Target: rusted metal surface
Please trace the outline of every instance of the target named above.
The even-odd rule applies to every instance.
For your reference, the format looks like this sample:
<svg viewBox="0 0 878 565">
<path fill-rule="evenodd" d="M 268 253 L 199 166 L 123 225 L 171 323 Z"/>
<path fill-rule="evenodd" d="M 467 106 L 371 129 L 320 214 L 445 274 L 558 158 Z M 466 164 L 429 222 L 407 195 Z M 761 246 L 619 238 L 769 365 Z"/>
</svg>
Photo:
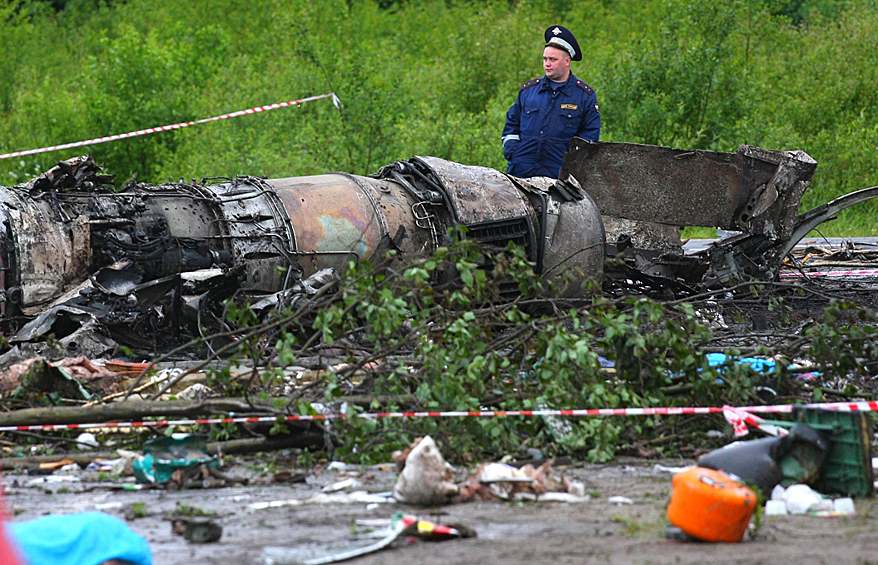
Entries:
<svg viewBox="0 0 878 565">
<path fill-rule="evenodd" d="M 429 234 L 417 227 L 411 211 L 414 201 L 397 184 L 343 174 L 330 174 L 315 176 L 268 180 L 269 184 L 275 189 L 296 232 L 296 256 L 306 277 L 323 268 L 341 270 L 348 261 L 362 258 L 371 259 L 384 237 L 394 239 L 399 233 L 398 246 L 405 252 L 413 252 L 427 244 Z"/>
</svg>

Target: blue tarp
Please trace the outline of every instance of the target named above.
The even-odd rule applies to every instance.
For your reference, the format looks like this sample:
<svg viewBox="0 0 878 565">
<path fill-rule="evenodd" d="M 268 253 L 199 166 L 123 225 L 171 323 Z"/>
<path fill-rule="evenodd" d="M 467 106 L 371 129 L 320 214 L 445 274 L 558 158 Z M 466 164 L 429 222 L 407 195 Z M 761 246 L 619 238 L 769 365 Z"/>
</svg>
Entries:
<svg viewBox="0 0 878 565">
<path fill-rule="evenodd" d="M 733 360 L 735 363 L 741 365 L 748 365 L 752 369 L 757 372 L 765 374 L 774 372 L 776 364 L 773 360 L 748 357 Z M 714 367 L 724 365 L 728 360 L 727 354 L 719 353 L 708 353 L 706 356 L 710 367 Z M 793 364 L 788 367 L 793 373 L 802 374 L 812 374 L 817 377 L 819 372 L 813 372 L 807 369 L 797 369 Z"/>
<path fill-rule="evenodd" d="M 50 515 L 28 521 L 7 523 L 6 528 L 11 540 L 18 545 L 28 565 L 97 565 L 111 559 L 123 560 L 136 565 L 152 565 L 152 554 L 145 539 L 131 530 L 122 520 L 108 514 L 99 512 L 87 512 L 78 514 L 60 515 Z"/>
</svg>

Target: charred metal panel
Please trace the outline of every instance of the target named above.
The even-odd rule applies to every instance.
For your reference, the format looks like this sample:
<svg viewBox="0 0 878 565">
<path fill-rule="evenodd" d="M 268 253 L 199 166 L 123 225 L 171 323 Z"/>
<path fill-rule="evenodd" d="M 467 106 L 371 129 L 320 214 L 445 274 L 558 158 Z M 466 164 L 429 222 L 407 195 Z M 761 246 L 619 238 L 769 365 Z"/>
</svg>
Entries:
<svg viewBox="0 0 878 565">
<path fill-rule="evenodd" d="M 559 295 L 563 297 L 581 297 L 587 294 L 582 283 L 599 275 L 603 270 L 605 258 L 605 234 L 601 216 L 596 204 L 587 193 L 580 193 L 578 198 L 571 198 L 567 192 L 559 191 L 557 180 L 545 177 L 536 177 L 527 179 L 514 178 L 514 182 L 525 193 L 534 209 L 539 211 L 539 243 L 541 251 L 537 270 L 547 277 L 572 274 L 579 281 L 560 289 Z"/>
<path fill-rule="evenodd" d="M 630 220 L 604 215 L 602 217 L 608 243 L 617 243 L 622 236 L 630 239 L 630 244 L 636 248 L 650 250 L 682 254 L 682 242 L 679 227 L 651 222 Z"/>
<path fill-rule="evenodd" d="M 783 240 L 789 239 L 793 232 L 800 202 L 815 172 L 818 163 L 803 151 L 771 151 L 751 146 L 741 146 L 737 151 L 744 156 L 745 173 L 753 174 L 753 178 L 749 180 L 749 185 L 754 186 L 747 203 L 736 219 L 739 227 L 753 234 L 763 234 L 772 239 Z M 764 163 L 775 167 L 768 181 L 761 182 L 763 177 L 757 177 L 755 172 L 764 170 Z"/>
<path fill-rule="evenodd" d="M 537 245 L 533 211 L 526 198 L 509 177 L 493 169 L 459 164 L 432 157 L 416 157 L 411 160 L 415 165 L 422 164 L 430 171 L 432 179 L 447 196 L 455 220 L 470 229 L 468 237 L 486 245 L 505 247 L 510 241 L 525 248 L 529 257 L 541 266 Z"/>
<path fill-rule="evenodd" d="M 589 196 L 579 201 L 560 202 L 554 199 L 548 201 L 548 219 L 545 237 L 547 241 L 543 263 L 544 276 L 560 274 L 565 268 L 575 273 L 581 281 L 598 275 L 603 271 L 605 234 L 597 206 Z M 561 297 L 580 297 L 586 294 L 581 285 L 562 290 Z"/>
<path fill-rule="evenodd" d="M 493 169 L 483 167 L 463 165 L 432 157 L 417 157 L 413 160 L 422 161 L 435 173 L 448 193 L 456 219 L 465 226 L 484 224 L 491 222 L 521 218 L 528 216 L 529 208 L 521 192 L 515 188 L 507 176 Z"/>
<path fill-rule="evenodd" d="M 217 226 L 227 242 L 225 246 L 232 253 L 235 265 L 248 266 L 242 272 L 241 288 L 248 291 L 275 292 L 287 287 L 296 275 L 298 267 L 291 253 L 296 247 L 295 232 L 278 196 L 270 185 L 263 178 L 240 176 L 226 183 L 204 188 L 214 206 Z"/>
<path fill-rule="evenodd" d="M 665 147 L 623 143 L 592 143 L 575 137 L 564 159 L 560 178 L 574 177 L 595 200 L 603 214 L 633 220 L 642 220 L 677 226 L 691 225 L 732 229 L 752 229 L 758 232 L 787 232 L 793 218 L 786 212 L 793 200 L 798 202 L 804 189 L 798 182 L 808 183 L 817 164 L 803 152 L 770 151 L 742 145 L 735 154 L 700 150 L 682 150 Z M 765 219 L 751 226 L 750 222 L 756 215 Z M 792 174 L 785 174 L 778 166 L 786 167 Z"/>
<path fill-rule="evenodd" d="M 743 207 L 750 193 L 743 186 L 744 179 L 740 155 L 698 150 L 687 151 L 665 147 L 623 143 L 592 143 L 575 137 L 564 159 L 560 179 L 572 175 L 595 200 L 602 214 L 626 219 L 651 221 L 664 224 L 731 227 L 735 212 Z"/>
<path fill-rule="evenodd" d="M 78 214 L 70 215 L 62 212 L 53 198 L 36 199 L 21 191 L 0 187 L 0 202 L 6 209 L 6 247 L 12 264 L 4 272 L 6 299 L 22 308 L 28 308 L 44 304 L 77 284 L 89 275 L 89 232 L 86 218 Z"/>
</svg>

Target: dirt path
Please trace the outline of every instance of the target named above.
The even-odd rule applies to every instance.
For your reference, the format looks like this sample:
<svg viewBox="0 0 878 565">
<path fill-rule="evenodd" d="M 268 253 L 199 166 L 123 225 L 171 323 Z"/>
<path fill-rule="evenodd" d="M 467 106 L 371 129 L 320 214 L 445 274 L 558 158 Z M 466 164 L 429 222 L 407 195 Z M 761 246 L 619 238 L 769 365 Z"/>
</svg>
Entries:
<svg viewBox="0 0 878 565">
<path fill-rule="evenodd" d="M 671 488 L 670 474 L 657 468 L 654 461 L 626 460 L 609 465 L 577 465 L 557 469 L 566 476 L 582 479 L 590 496 L 577 503 L 506 503 L 484 502 L 451 505 L 439 508 L 435 520 L 461 523 L 477 530 L 478 538 L 438 542 L 403 542 L 390 549 L 351 561 L 357 564 L 404 564 L 499 563 L 506 565 L 544 563 L 738 563 L 861 564 L 878 562 L 878 520 L 873 499 L 856 501 L 858 515 L 849 518 L 773 517 L 766 520 L 754 540 L 738 544 L 675 543 L 664 539 L 665 511 Z M 394 504 L 336 503 L 287 506 L 257 510 L 247 509 L 253 503 L 287 500 L 304 500 L 320 493 L 321 487 L 352 476 L 362 483 L 358 488 L 376 493 L 391 490 L 396 472 L 388 466 L 342 470 L 313 469 L 303 485 L 256 484 L 252 486 L 176 492 L 112 490 L 114 483 L 94 479 L 48 486 L 27 486 L 32 477 L 25 475 L 4 476 L 8 506 L 16 521 L 35 518 L 46 513 L 70 513 L 98 509 L 123 517 L 136 502 L 147 515 L 128 522 L 149 541 L 157 565 L 257 564 L 265 546 L 310 548 L 318 552 L 336 548 L 352 538 L 355 519 L 389 518 L 398 509 L 428 517 L 431 511 Z M 164 516 L 185 506 L 216 514 L 224 529 L 221 542 L 196 546 L 173 534 Z M 233 466 L 232 474 L 250 474 L 257 484 L 261 479 L 252 470 L 264 461 Z M 627 496 L 634 504 L 617 505 L 608 501 L 611 496 Z M 662 461 L 666 465 L 686 465 L 686 461 Z"/>
</svg>

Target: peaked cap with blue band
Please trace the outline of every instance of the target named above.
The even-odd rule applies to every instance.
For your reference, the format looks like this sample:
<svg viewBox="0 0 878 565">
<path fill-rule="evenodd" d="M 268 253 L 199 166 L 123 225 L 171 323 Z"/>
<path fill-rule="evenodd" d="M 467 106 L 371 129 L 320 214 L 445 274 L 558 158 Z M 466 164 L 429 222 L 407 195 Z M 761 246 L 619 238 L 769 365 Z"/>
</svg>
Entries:
<svg viewBox="0 0 878 565">
<path fill-rule="evenodd" d="M 582 61 L 582 53 L 576 40 L 571 31 L 564 27 L 559 25 L 555 25 L 548 28 L 545 33 L 546 46 L 549 46 L 563 50 L 568 53 L 573 61 Z"/>
</svg>

